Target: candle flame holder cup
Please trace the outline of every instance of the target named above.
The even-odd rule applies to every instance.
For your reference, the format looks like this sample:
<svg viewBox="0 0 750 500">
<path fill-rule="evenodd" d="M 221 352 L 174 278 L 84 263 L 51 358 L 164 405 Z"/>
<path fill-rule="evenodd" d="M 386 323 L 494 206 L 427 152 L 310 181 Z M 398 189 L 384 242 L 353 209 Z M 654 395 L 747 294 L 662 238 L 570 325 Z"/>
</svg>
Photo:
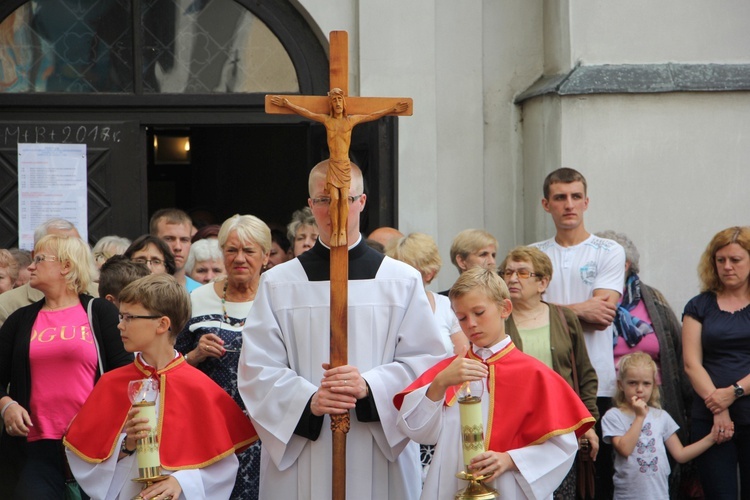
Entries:
<svg viewBox="0 0 750 500">
<path fill-rule="evenodd" d="M 489 476 L 476 476 L 468 471 L 472 460 L 478 455 L 485 451 L 483 418 L 481 401 L 484 390 L 484 380 L 465 382 L 458 391 L 458 400 L 460 416 L 463 456 L 463 461 L 466 468 L 455 476 L 460 479 L 469 481 L 469 486 L 457 492 L 454 498 L 457 500 L 470 499 L 490 500 L 499 498 L 497 491 L 481 482 Z"/>
<path fill-rule="evenodd" d="M 169 476 L 161 474 L 161 468 L 159 454 L 159 446 L 157 426 L 156 402 L 159 396 L 158 380 L 151 378 L 132 381 L 129 383 L 128 394 L 133 407 L 139 409 L 136 418 L 147 418 L 150 429 L 146 437 L 137 440 L 136 453 L 138 465 L 139 477 L 132 480 L 136 482 L 144 483 L 144 489 L 155 483 L 168 478 Z M 139 495 L 132 500 L 146 500 Z"/>
</svg>

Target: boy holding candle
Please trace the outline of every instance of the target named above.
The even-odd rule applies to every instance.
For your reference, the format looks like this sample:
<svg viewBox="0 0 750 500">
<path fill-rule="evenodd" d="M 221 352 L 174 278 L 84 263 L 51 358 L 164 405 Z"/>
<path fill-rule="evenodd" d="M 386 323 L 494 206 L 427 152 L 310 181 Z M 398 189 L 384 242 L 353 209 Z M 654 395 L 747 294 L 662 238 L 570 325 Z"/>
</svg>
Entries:
<svg viewBox="0 0 750 500">
<path fill-rule="evenodd" d="M 522 498 L 549 498 L 571 468 L 578 447 L 576 439 L 594 424 L 594 419 L 572 389 L 560 376 L 537 360 L 516 349 L 505 332 L 504 323 L 512 309 L 509 293 L 502 279 L 492 271 L 475 267 L 460 276 L 450 291 L 452 306 L 466 335 L 472 343 L 470 350 L 436 364 L 393 399 L 399 411 L 398 427 L 414 441 L 436 445 L 433 461 L 424 484 L 422 499 L 451 498 L 468 484 L 455 476 L 462 471 L 486 477 L 484 482 L 498 491 L 504 500 Z M 485 386 L 481 403 L 482 413 L 486 423 L 484 451 L 479 450 L 474 458 L 464 457 L 456 393 L 463 383 L 481 380 Z"/>
<path fill-rule="evenodd" d="M 118 326 L 126 351 L 137 353 L 134 363 L 107 373 L 101 378 L 81 410 L 71 423 L 64 440 L 72 472 L 82 489 L 93 499 L 132 499 L 137 494 L 149 499 L 230 498 L 238 467 L 237 453 L 256 441 L 257 436 L 248 418 L 227 393 L 201 372 L 188 364 L 173 348 L 176 337 L 190 317 L 189 293 L 169 275 L 147 275 L 131 283 L 120 292 L 120 322 Z M 156 379 L 159 392 L 156 402 L 158 452 L 163 479 L 141 491 L 141 484 L 131 480 L 139 477 L 139 461 L 134 453 L 137 441 L 147 437 L 152 430 L 148 418 L 138 418 L 139 409 L 132 407 L 128 392 L 129 382 L 149 378 Z"/>
</svg>

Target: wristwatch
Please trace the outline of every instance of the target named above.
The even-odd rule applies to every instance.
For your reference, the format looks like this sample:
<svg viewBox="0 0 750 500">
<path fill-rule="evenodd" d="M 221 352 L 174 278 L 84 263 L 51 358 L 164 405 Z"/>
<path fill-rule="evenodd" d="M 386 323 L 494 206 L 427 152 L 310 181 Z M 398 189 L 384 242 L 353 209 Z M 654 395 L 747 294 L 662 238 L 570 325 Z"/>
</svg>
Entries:
<svg viewBox="0 0 750 500">
<path fill-rule="evenodd" d="M 745 395 L 745 392 L 743 388 L 738 383 L 734 383 L 733 385 L 735 398 L 739 398 Z"/>
<path fill-rule="evenodd" d="M 135 453 L 136 449 L 130 450 L 127 449 L 126 446 L 127 439 L 123 439 L 120 450 L 123 453 L 129 456 L 133 455 Z"/>
</svg>

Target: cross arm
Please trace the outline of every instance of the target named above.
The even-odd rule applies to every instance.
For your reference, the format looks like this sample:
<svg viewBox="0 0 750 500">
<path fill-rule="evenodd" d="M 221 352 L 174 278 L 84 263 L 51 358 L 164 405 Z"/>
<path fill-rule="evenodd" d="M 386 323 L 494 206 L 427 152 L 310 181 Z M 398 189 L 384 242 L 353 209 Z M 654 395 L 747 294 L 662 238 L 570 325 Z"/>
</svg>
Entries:
<svg viewBox="0 0 750 500">
<path fill-rule="evenodd" d="M 413 114 L 413 98 L 389 97 L 346 97 L 346 108 L 347 114 L 352 115 L 368 114 L 392 107 L 400 102 L 407 102 L 407 108 L 404 112 L 398 113 L 390 113 L 387 115 L 410 116 Z M 324 114 L 330 114 L 330 99 L 326 96 L 285 95 L 289 102 L 306 109 L 313 113 Z M 277 106 L 271 103 L 272 95 L 265 95 L 265 112 L 272 114 L 295 114 L 295 112 L 289 108 Z"/>
</svg>

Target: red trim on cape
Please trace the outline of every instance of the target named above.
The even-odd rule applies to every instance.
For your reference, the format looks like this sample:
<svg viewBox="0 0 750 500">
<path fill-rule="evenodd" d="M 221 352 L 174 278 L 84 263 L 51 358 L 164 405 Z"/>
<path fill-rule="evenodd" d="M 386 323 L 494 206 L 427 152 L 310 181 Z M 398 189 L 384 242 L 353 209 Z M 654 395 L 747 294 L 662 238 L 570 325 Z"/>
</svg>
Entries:
<svg viewBox="0 0 750 500">
<path fill-rule="evenodd" d="M 73 420 L 63 440 L 65 445 L 88 463 L 100 463 L 116 452 L 115 447 L 131 407 L 127 392 L 129 381 L 157 375 L 160 383 L 160 413 L 157 426 L 160 444 L 160 457 L 162 468 L 170 470 L 191 469 L 204 467 L 245 449 L 259 438 L 248 417 L 228 394 L 204 373 L 189 365 L 181 355 L 158 372 L 143 363 L 138 355 L 134 363 L 111 371 L 103 375 L 78 414 Z"/>
<path fill-rule="evenodd" d="M 511 343 L 506 347 L 486 360 L 489 372 L 488 385 L 491 397 L 486 425 L 485 442 L 487 449 L 501 452 L 541 443 L 554 436 L 574 432 L 578 438 L 596 423 L 578 396 L 563 378 L 538 360 L 521 352 Z M 400 410 L 405 395 L 431 383 L 435 376 L 454 360 L 455 356 L 438 363 L 428 370 L 403 391 L 393 398 L 394 405 Z M 455 404 L 458 385 L 447 390 L 444 403 L 447 407 Z M 466 357 L 483 362 L 470 348 Z"/>
</svg>

